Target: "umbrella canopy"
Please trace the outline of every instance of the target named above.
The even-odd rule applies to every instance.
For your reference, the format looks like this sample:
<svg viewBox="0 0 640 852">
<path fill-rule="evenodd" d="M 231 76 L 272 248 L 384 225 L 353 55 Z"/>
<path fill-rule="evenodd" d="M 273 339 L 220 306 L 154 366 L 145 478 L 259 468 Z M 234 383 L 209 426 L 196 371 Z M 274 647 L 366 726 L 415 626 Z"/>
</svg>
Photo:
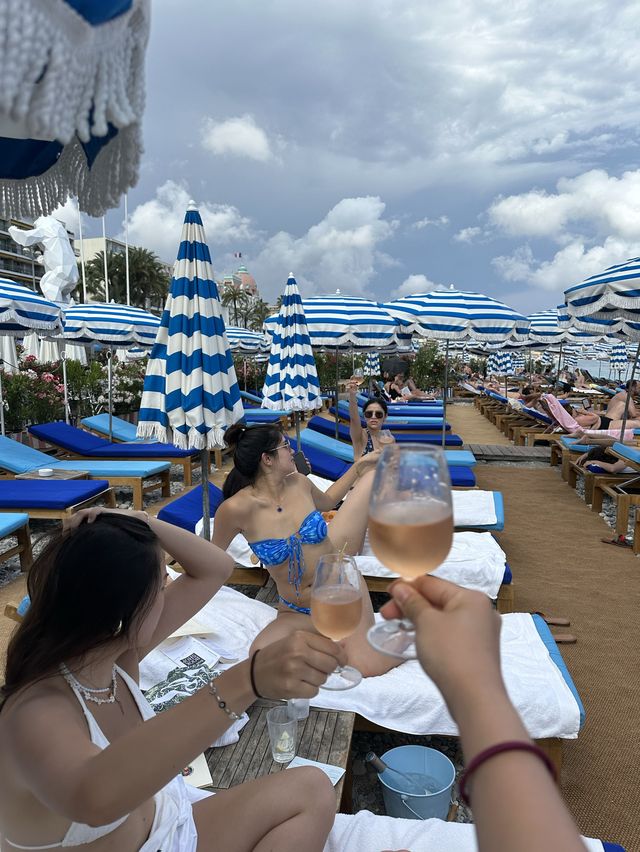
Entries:
<svg viewBox="0 0 640 852">
<path fill-rule="evenodd" d="M 65 319 L 64 336 L 65 340 L 86 344 L 97 342 L 119 348 L 128 348 L 134 346 L 143 346 L 150 347 L 154 344 L 160 325 L 160 320 L 150 313 L 139 308 L 111 303 L 92 303 L 71 306 L 65 309 Z"/>
<path fill-rule="evenodd" d="M 61 308 L 54 303 L 25 287 L 7 279 L 0 279 L 0 335 L 23 336 L 31 331 L 38 331 L 40 335 L 57 336 L 62 332 L 63 318 Z"/>
<path fill-rule="evenodd" d="M 558 319 L 558 309 L 551 309 L 531 314 L 528 318 L 530 322 L 529 333 L 529 342 L 533 345 L 549 344 L 558 343 L 564 339 L 566 334 L 566 330 L 560 327 Z"/>
<path fill-rule="evenodd" d="M 230 326 L 226 326 L 226 334 L 230 349 L 233 353 L 251 355 L 268 352 L 270 347 L 270 341 L 260 332 L 239 327 Z"/>
<path fill-rule="evenodd" d="M 397 323 L 382 306 L 375 302 L 359 297 L 342 294 L 337 290 L 335 294 L 313 297 L 302 300 L 302 307 L 306 320 L 312 347 L 351 349 L 368 349 L 376 351 L 384 347 L 396 344 Z M 270 332 L 277 322 L 278 315 L 272 315 L 265 320 L 265 331 Z"/>
<path fill-rule="evenodd" d="M 589 331 L 595 327 L 605 329 L 604 333 L 624 335 L 631 339 L 640 340 L 640 258 L 633 258 L 622 264 L 610 267 L 603 272 L 567 289 L 564 294 L 567 313 L 576 328 Z"/>
<path fill-rule="evenodd" d="M 380 364 L 379 355 L 376 353 L 368 353 L 366 357 L 363 374 L 366 376 L 377 376 L 381 374 L 380 369 Z"/>
<path fill-rule="evenodd" d="M 408 296 L 392 302 L 384 303 L 383 307 L 409 331 L 425 337 L 443 340 L 456 340 L 471 339 L 479 341 L 499 343 L 509 340 L 526 341 L 530 324 L 529 320 L 501 302 L 479 293 L 452 290 L 438 290 L 425 294 Z"/>
<path fill-rule="evenodd" d="M 225 429 L 243 417 L 243 408 L 231 353 L 225 332 L 222 310 L 202 220 L 195 204 L 190 202 L 185 216 L 177 258 L 166 304 L 145 376 L 138 428 L 138 437 L 154 437 L 163 442 L 171 441 L 181 448 L 209 449 L 223 446 Z"/>
<path fill-rule="evenodd" d="M 19 45 L 19 50 L 0 51 L 0 70 L 3 82 L 0 103 L 0 205 L 12 215 L 36 217 L 53 210 L 71 195 L 78 197 L 81 209 L 93 215 L 102 215 L 107 208 L 117 206 L 121 194 L 137 182 L 138 165 L 142 149 L 140 127 L 144 103 L 144 58 L 150 23 L 150 0 L 103 0 L 91 3 L 70 0 L 46 3 L 14 3 L 0 21 L 1 43 Z"/>
<path fill-rule="evenodd" d="M 263 390 L 263 407 L 271 409 L 281 409 L 294 412 L 314 410 L 322 407 L 319 382 L 317 371 L 302 303 L 295 278 L 290 273 L 284 292 L 274 328 L 268 367 Z"/>
</svg>

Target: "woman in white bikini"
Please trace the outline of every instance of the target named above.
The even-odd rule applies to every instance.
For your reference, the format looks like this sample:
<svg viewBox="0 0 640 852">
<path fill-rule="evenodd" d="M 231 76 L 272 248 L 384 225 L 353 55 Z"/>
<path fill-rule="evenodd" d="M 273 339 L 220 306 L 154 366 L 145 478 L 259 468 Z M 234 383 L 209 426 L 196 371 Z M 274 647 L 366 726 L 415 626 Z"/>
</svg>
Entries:
<svg viewBox="0 0 640 852">
<path fill-rule="evenodd" d="M 187 785 L 179 772 L 214 742 L 256 698 L 313 697 L 328 675 L 346 656 L 339 645 L 313 632 L 291 634 L 228 670 L 178 705 L 155 716 L 138 687 L 138 661 L 202 608 L 228 578 L 234 563 L 215 546 L 187 532 L 137 512 L 116 513 L 93 508 L 77 514 L 64 534 L 55 536 L 36 560 L 27 579 L 31 606 L 10 642 L 0 714 L 0 831 L 2 852 L 76 847 L 97 852 L 201 852 L 215 848 L 229 852 L 280 850 L 322 850 L 335 815 L 335 794 L 329 781 L 319 770 L 304 768 L 275 774 L 211 796 Z M 186 573 L 166 587 L 164 549 L 177 559 Z"/>
<path fill-rule="evenodd" d="M 236 535 L 243 534 L 257 558 L 268 569 L 276 584 L 279 596 L 278 617 L 258 635 L 251 649 L 263 648 L 298 630 L 313 630 L 310 617 L 310 599 L 316 564 L 321 555 L 342 550 L 349 555 L 356 555 L 362 549 L 367 526 L 370 489 L 379 452 L 369 453 L 356 460 L 350 469 L 324 493 L 305 476 L 296 471 L 288 438 L 276 427 L 266 425 L 247 427 L 237 424 L 226 431 L 225 440 L 234 450 L 234 468 L 228 476 L 223 489 L 225 499 L 216 512 L 213 542 L 225 550 Z M 341 643 L 346 650 L 349 664 L 354 666 L 365 676 L 379 675 L 396 666 L 399 661 L 373 651 L 366 638 L 366 632 L 373 623 L 374 616 L 366 584 L 362 578 L 363 603 L 361 623 L 355 633 Z M 328 525 L 321 513 L 331 511 L 348 493 L 348 497 Z"/>
</svg>

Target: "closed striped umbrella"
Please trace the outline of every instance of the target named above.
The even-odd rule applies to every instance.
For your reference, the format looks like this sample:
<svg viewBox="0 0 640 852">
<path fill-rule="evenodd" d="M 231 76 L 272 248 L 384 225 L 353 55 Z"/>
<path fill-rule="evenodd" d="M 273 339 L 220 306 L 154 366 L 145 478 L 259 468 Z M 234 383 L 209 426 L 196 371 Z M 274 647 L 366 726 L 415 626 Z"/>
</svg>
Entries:
<svg viewBox="0 0 640 852">
<path fill-rule="evenodd" d="M 37 331 L 44 334 L 58 335 L 61 331 L 63 319 L 60 307 L 29 289 L 3 277 L 0 281 L 0 337 L 21 337 L 31 331 Z M 7 362 L 5 369 L 16 366 L 15 347 L 4 345 L 3 350 L 3 367 L 5 358 Z M 5 435 L 4 407 L 1 370 L 0 371 L 0 432 Z"/>
<path fill-rule="evenodd" d="M 301 411 L 312 411 L 322 407 L 318 375 L 301 299 L 295 279 L 291 273 L 287 281 L 274 328 L 268 367 L 264 385 L 262 406 L 268 409 L 281 409 L 295 413 L 296 434 L 299 441 L 299 420 L 297 413 Z"/>
<path fill-rule="evenodd" d="M 244 415 L 232 357 L 226 336 L 220 301 L 202 221 L 195 203 L 190 202 L 185 216 L 180 244 L 167 299 L 145 377 L 138 428 L 138 437 L 153 437 L 162 442 L 172 442 L 181 448 L 209 449 L 223 446 L 225 429 Z"/>
<path fill-rule="evenodd" d="M 379 355 L 376 353 L 368 353 L 366 357 L 363 374 L 370 377 L 380 375 L 380 364 Z"/>
<path fill-rule="evenodd" d="M 570 370 L 575 370 L 578 365 L 578 351 L 573 347 L 565 347 L 563 351 L 562 363 L 564 367 Z"/>
<path fill-rule="evenodd" d="M 609 361 L 611 370 L 619 374 L 626 370 L 628 362 L 627 351 L 624 343 L 620 341 L 614 344 L 611 350 Z"/>
<path fill-rule="evenodd" d="M 504 351 L 500 351 L 498 352 L 492 352 L 488 358 L 486 370 L 488 374 L 501 375 L 510 375 L 513 371 L 513 367 L 511 353 Z"/>
</svg>

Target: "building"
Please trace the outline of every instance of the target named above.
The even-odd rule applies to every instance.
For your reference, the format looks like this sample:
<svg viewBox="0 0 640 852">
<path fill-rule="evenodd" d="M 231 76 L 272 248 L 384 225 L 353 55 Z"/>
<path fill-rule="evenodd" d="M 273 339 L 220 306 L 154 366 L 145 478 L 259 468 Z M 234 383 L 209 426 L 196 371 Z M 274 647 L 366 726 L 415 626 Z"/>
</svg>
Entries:
<svg viewBox="0 0 640 852">
<path fill-rule="evenodd" d="M 100 253 L 105 251 L 105 244 L 107 254 L 119 254 L 124 255 L 126 251 L 125 243 L 109 237 L 105 239 L 101 237 L 94 237 L 90 238 L 85 238 L 77 242 L 78 250 L 77 254 L 84 251 L 84 262 L 87 263 L 94 258 Z"/>
<path fill-rule="evenodd" d="M 32 223 L 25 220 L 0 218 L 0 277 L 4 276 L 31 289 L 39 291 L 39 283 L 44 270 L 39 261 L 41 253 L 38 246 L 28 247 L 21 246 L 14 241 L 9 233 L 8 228 L 12 225 L 25 230 L 32 228 Z M 73 232 L 67 229 L 71 247 L 77 255 Z"/>
</svg>

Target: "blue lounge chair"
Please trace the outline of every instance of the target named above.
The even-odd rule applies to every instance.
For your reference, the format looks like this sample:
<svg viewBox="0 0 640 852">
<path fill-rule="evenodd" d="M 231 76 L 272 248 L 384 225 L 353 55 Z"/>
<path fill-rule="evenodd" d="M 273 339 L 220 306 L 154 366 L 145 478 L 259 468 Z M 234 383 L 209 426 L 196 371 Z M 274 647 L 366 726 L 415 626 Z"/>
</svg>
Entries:
<svg viewBox="0 0 640 852">
<path fill-rule="evenodd" d="M 398 443 L 419 443 L 441 445 L 441 432 L 411 432 L 399 430 L 392 426 L 390 430 Z M 324 417 L 314 416 L 308 421 L 307 428 L 318 432 L 329 437 L 335 438 L 336 426 L 335 422 Z M 349 428 L 345 424 L 338 423 L 338 435 L 340 441 L 351 443 Z M 447 434 L 445 438 L 445 446 L 462 446 L 464 441 L 457 435 Z"/>
<path fill-rule="evenodd" d="M 185 493 L 178 497 L 159 511 L 157 515 L 158 519 L 182 528 L 193 533 L 197 523 L 202 517 L 202 484 Z M 223 499 L 222 491 L 213 484 L 209 482 L 210 513 L 212 518 Z"/>
<path fill-rule="evenodd" d="M 32 565 L 32 552 L 30 534 L 28 523 L 30 517 L 25 513 L 7 513 L 0 515 L 0 541 L 12 536 L 17 538 L 17 544 L 4 550 L 0 555 L 0 561 L 4 562 L 16 555 L 19 556 L 21 571 L 27 571 Z"/>
<path fill-rule="evenodd" d="M 189 486 L 192 482 L 193 467 L 201 464 L 200 450 L 183 450 L 171 444 L 157 443 L 111 443 L 105 439 L 85 430 L 79 429 L 62 421 L 30 426 L 29 432 L 39 439 L 61 449 L 69 458 L 101 460 L 146 460 L 168 462 L 173 465 L 182 466 L 185 485 Z"/>
<path fill-rule="evenodd" d="M 15 475 L 30 472 L 34 472 L 42 468 L 50 468 L 62 470 L 86 471 L 90 479 L 108 480 L 110 485 L 118 487 L 128 487 L 133 489 L 133 505 L 135 509 L 143 509 L 143 494 L 162 486 L 162 497 L 170 497 L 170 464 L 166 462 L 71 460 L 60 460 L 4 436 L 0 436 L 0 467 Z M 56 482 L 57 487 L 63 483 Z"/>
<path fill-rule="evenodd" d="M 442 416 L 411 416 L 389 415 L 384 423 L 391 429 L 412 429 L 416 431 L 441 431 L 443 419 Z M 349 407 L 347 402 L 341 400 L 338 404 L 338 417 L 347 422 L 350 420 Z M 330 407 L 329 412 L 335 415 L 335 407 Z M 361 414 L 361 422 L 363 426 L 366 422 Z M 448 429 L 451 428 L 447 423 Z"/>
<path fill-rule="evenodd" d="M 301 448 L 307 453 L 308 449 L 319 451 L 324 454 L 332 456 L 349 464 L 353 463 L 353 450 L 352 446 L 307 428 L 301 432 Z M 475 476 L 470 469 L 476 462 L 474 455 L 468 451 L 445 450 L 445 454 L 448 464 L 452 485 L 458 487 L 474 487 L 476 483 Z"/>
<path fill-rule="evenodd" d="M 433 402 L 415 403 L 386 403 L 389 416 L 410 417 L 416 416 L 433 417 L 443 417 L 444 411 L 441 401 L 435 399 Z M 361 407 L 371 399 L 377 399 L 364 394 L 357 394 L 356 398 L 359 406 Z M 346 402 L 348 404 L 346 400 L 341 400 L 340 403 Z"/>
<path fill-rule="evenodd" d="M 80 509 L 89 507 L 99 499 L 104 500 L 108 506 L 115 507 L 115 496 L 107 480 L 51 480 L 43 479 L 8 479 L 0 480 L 0 513 L 20 511 L 26 513 L 32 518 L 62 519 L 71 515 Z M 0 514 L 0 521 L 5 516 Z"/>
</svg>

